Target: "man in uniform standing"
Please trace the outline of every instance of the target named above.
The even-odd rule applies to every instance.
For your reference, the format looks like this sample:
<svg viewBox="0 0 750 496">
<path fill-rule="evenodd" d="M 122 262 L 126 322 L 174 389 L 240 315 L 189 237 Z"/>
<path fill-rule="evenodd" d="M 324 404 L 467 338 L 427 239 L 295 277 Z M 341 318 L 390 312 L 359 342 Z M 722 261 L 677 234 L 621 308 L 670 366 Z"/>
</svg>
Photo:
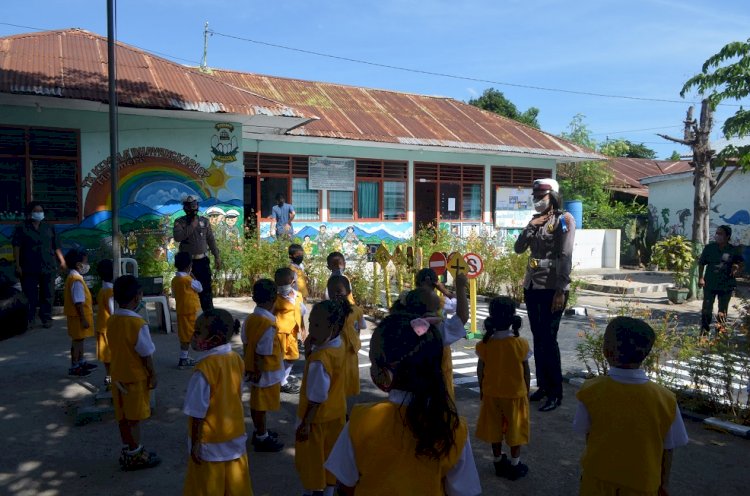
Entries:
<svg viewBox="0 0 750 496">
<path fill-rule="evenodd" d="M 701 314 L 701 336 L 709 336 L 714 303 L 718 298 L 717 330 L 723 332 L 730 301 L 737 284 L 736 278 L 745 259 L 740 255 L 738 248 L 730 243 L 732 231 L 728 225 L 721 225 L 716 230 L 714 238 L 715 242 L 707 244 L 699 257 L 699 285 L 703 290 L 703 302 Z"/>
<path fill-rule="evenodd" d="M 211 281 L 212 277 L 210 263 L 208 256 L 208 249 L 214 255 L 216 271 L 221 269 L 221 260 L 209 219 L 198 214 L 198 200 L 192 196 L 187 196 L 183 202 L 183 208 L 185 215 L 175 220 L 173 230 L 174 240 L 179 243 L 178 252 L 188 252 L 192 258 L 192 274 L 202 285 L 203 289 L 199 296 L 201 307 L 203 311 L 213 308 Z"/>
<path fill-rule="evenodd" d="M 530 248 L 530 256 L 524 281 L 524 295 L 533 339 L 538 389 L 530 398 L 533 402 L 546 397 L 546 402 L 538 409 L 544 412 L 554 410 L 562 403 L 562 378 L 560 354 L 557 337 L 560 322 L 568 297 L 575 231 L 575 221 L 569 213 L 563 213 L 561 209 L 562 200 L 559 194 L 559 185 L 555 179 L 534 180 L 533 189 L 534 208 L 537 212 L 519 236 L 514 247 L 515 252 L 520 254 Z"/>
</svg>

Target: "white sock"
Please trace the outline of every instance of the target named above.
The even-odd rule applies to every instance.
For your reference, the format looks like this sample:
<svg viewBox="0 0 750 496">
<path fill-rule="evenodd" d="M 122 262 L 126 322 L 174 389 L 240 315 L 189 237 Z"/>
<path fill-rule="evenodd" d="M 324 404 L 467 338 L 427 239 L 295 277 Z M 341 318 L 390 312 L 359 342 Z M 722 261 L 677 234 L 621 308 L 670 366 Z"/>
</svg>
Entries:
<svg viewBox="0 0 750 496">
<path fill-rule="evenodd" d="M 288 383 L 288 379 L 291 374 L 292 366 L 291 362 L 285 361 L 284 362 L 284 378 L 282 381 L 282 385 L 286 385 Z"/>
<path fill-rule="evenodd" d="M 502 461 L 502 455 L 503 457 L 502 453 L 500 456 L 494 457 L 494 460 L 492 460 L 496 463 L 498 463 Z"/>
<path fill-rule="evenodd" d="M 188 358 L 189 354 L 189 350 L 181 350 L 180 353 L 180 359 Z"/>
<path fill-rule="evenodd" d="M 143 448 L 142 444 L 141 446 L 140 444 L 136 449 L 132 450 L 128 450 L 127 453 L 129 455 L 134 455 L 140 452 Z"/>
<path fill-rule="evenodd" d="M 511 457 L 511 465 L 513 466 L 517 466 L 520 462 L 520 456 L 518 457 Z"/>
<path fill-rule="evenodd" d="M 266 433 L 262 435 L 258 435 L 256 432 L 256 439 L 260 441 L 262 441 L 269 437 L 269 435 L 267 431 L 266 432 Z"/>
</svg>

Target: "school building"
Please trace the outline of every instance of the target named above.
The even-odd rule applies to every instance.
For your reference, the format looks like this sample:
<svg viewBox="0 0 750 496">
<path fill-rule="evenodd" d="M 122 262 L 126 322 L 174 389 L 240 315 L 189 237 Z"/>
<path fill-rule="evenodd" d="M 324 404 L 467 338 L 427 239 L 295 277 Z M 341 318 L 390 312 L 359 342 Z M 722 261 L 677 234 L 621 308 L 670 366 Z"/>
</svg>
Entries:
<svg viewBox="0 0 750 496">
<path fill-rule="evenodd" d="M 315 239 L 322 231 L 350 240 L 393 243 L 411 236 L 420 225 L 437 222 L 463 234 L 474 228 L 503 232 L 523 227 L 531 216 L 530 189 L 533 179 L 554 176 L 557 164 L 603 158 L 599 155 L 555 136 L 449 98 L 291 79 L 216 69 L 204 72 L 125 44 L 118 44 L 119 166 L 120 225 L 124 236 L 149 226 L 169 226 L 181 212 L 181 200 L 194 194 L 218 231 L 239 235 L 244 227 L 257 227 L 264 238 L 270 234 L 270 213 L 276 193 L 283 192 L 296 209 L 295 235 Z M 109 153 L 106 37 L 82 30 L 70 29 L 0 37 L 0 259 L 9 260 L 9 238 L 28 200 L 42 201 L 48 219 L 56 224 L 65 246 L 97 247 L 111 233 L 111 191 Z"/>
</svg>

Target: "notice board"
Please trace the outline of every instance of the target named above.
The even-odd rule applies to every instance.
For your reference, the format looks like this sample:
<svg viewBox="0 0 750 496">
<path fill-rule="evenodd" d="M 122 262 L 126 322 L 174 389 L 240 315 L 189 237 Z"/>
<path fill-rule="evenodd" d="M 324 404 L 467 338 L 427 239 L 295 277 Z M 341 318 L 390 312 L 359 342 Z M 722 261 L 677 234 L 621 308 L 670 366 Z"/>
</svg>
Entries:
<svg viewBox="0 0 750 496">
<path fill-rule="evenodd" d="M 355 159 L 324 157 L 309 157 L 309 162 L 308 189 L 315 190 L 354 191 L 355 187 Z"/>
<path fill-rule="evenodd" d="M 531 188 L 510 187 L 503 187 L 497 186 L 495 192 L 495 225 L 499 228 L 522 228 L 526 226 L 534 213 L 532 190 Z"/>
</svg>

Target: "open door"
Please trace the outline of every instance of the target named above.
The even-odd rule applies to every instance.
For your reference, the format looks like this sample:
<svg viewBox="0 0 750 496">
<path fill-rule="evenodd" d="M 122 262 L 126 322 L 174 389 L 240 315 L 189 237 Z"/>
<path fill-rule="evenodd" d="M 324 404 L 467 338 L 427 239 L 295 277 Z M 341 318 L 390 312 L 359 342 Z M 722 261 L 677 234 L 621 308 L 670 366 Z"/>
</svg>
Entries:
<svg viewBox="0 0 750 496">
<path fill-rule="evenodd" d="M 415 194 L 414 198 L 415 212 L 415 232 L 419 231 L 424 226 L 430 224 L 434 224 L 437 218 L 437 183 L 431 182 L 415 182 L 414 187 Z"/>
</svg>

